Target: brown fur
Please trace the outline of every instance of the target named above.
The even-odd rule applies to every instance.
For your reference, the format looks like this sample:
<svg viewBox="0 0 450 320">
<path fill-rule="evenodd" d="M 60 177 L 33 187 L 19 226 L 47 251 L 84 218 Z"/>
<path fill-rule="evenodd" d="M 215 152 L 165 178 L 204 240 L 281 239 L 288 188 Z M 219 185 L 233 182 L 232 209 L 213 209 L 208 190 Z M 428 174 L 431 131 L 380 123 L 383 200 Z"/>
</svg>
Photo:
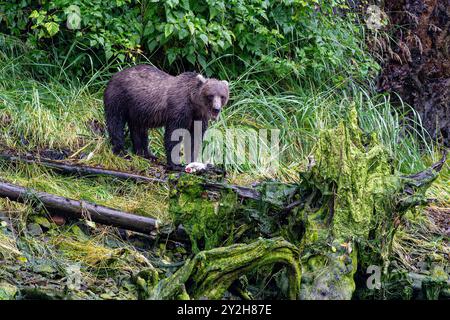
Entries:
<svg viewBox="0 0 450 320">
<path fill-rule="evenodd" d="M 104 94 L 104 104 L 107 127 L 114 154 L 120 154 L 124 153 L 125 124 L 128 124 L 134 151 L 137 154 L 147 158 L 155 158 L 148 148 L 148 128 L 165 127 L 164 141 L 168 165 L 172 167 L 171 151 L 178 141 L 170 141 L 171 134 L 176 129 L 182 128 L 190 131 L 192 137 L 194 121 L 202 121 L 202 137 L 208 126 L 208 121 L 218 115 L 218 110 L 227 103 L 229 96 L 228 83 L 214 79 L 205 79 L 197 74 L 192 72 L 183 73 L 177 76 L 172 76 L 154 67 L 146 65 L 139 65 L 121 71 L 114 75 L 108 84 Z M 195 155 L 191 154 L 191 161 L 195 161 Z M 214 107 L 218 108 L 214 114 Z"/>
</svg>

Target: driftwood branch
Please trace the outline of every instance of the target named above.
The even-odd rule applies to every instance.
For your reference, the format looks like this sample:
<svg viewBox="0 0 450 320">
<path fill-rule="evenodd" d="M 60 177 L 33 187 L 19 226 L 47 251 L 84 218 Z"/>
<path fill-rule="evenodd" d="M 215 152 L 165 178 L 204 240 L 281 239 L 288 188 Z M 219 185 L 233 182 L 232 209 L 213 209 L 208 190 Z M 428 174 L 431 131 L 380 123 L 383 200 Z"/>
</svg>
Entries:
<svg viewBox="0 0 450 320">
<path fill-rule="evenodd" d="M 442 157 L 439 161 L 435 163 L 430 167 L 418 173 L 402 177 L 407 181 L 406 185 L 410 190 L 412 186 L 416 187 L 420 187 L 429 183 L 433 181 L 437 177 L 436 173 L 441 171 L 446 161 L 447 157 L 447 150 L 444 150 Z"/>
<path fill-rule="evenodd" d="M 89 166 L 77 165 L 53 161 L 27 157 L 21 157 L 4 154 L 0 154 L 0 159 L 15 163 L 20 162 L 41 165 L 61 173 L 77 175 L 78 176 L 97 176 L 95 175 L 107 176 L 119 179 L 145 183 L 167 183 L 167 179 L 154 178 L 115 170 L 111 170 L 93 167 Z M 222 183 L 205 182 L 204 188 L 208 190 L 215 190 L 230 189 L 236 192 L 241 198 L 260 199 L 260 193 L 250 188 Z"/>
<path fill-rule="evenodd" d="M 159 231 L 160 221 L 156 219 L 137 215 L 121 211 L 82 200 L 75 200 L 43 192 L 4 182 L 0 182 L 0 197 L 7 198 L 13 201 L 24 203 L 35 201 L 43 205 L 50 213 L 58 213 L 79 219 L 86 218 L 105 225 L 109 225 L 146 234 L 154 234 Z"/>
<path fill-rule="evenodd" d="M 90 176 L 97 175 L 108 176 L 116 178 L 123 180 L 132 180 L 137 182 L 156 183 L 164 183 L 167 181 L 164 179 L 154 178 L 115 170 L 111 170 L 99 168 L 88 166 L 68 164 L 54 161 L 38 159 L 34 158 L 27 157 L 27 158 L 3 154 L 0 154 L 0 159 L 2 159 L 11 162 L 21 162 L 29 164 L 36 164 L 44 166 L 53 170 L 68 174 L 71 174 L 79 176 Z"/>
<path fill-rule="evenodd" d="M 241 197 L 242 198 L 247 198 L 251 199 L 258 200 L 262 197 L 261 196 L 259 192 L 253 189 L 246 187 L 244 187 L 233 185 L 222 183 L 206 182 L 201 185 L 205 188 L 205 189 L 214 191 L 226 189 L 230 189 L 237 193 L 237 195 Z"/>
</svg>

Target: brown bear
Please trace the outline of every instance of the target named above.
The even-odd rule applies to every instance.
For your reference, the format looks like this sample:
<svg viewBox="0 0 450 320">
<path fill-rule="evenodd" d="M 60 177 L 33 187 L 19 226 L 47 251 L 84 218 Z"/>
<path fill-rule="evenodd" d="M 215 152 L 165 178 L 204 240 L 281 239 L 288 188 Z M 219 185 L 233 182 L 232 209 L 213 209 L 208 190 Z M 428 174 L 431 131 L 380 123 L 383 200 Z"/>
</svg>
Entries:
<svg viewBox="0 0 450 320">
<path fill-rule="evenodd" d="M 124 154 L 125 126 L 127 122 L 133 146 L 133 150 L 136 154 L 152 160 L 157 158 L 148 150 L 148 132 L 149 128 L 165 127 L 164 142 L 168 168 L 178 168 L 171 157 L 172 149 L 181 141 L 172 141 L 172 133 L 177 129 L 186 129 L 194 138 L 194 122 L 201 123 L 201 140 L 206 130 L 210 119 L 216 120 L 222 107 L 228 102 L 229 96 L 228 81 L 206 78 L 194 72 L 186 72 L 176 76 L 172 76 L 154 67 L 147 65 L 138 65 L 123 70 L 115 74 L 109 82 L 104 93 L 104 107 L 107 127 L 114 154 Z M 187 160 L 195 161 L 196 155 L 193 147 Z"/>
</svg>

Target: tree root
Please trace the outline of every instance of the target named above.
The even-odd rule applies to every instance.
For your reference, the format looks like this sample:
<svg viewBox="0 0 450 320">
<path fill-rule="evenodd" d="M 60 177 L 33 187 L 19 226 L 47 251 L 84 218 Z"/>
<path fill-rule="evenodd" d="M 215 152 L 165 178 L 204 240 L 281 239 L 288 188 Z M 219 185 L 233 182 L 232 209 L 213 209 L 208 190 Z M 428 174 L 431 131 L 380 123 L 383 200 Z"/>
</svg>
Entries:
<svg viewBox="0 0 450 320">
<path fill-rule="evenodd" d="M 170 277 L 160 281 L 156 287 L 150 293 L 150 299 L 198 299 L 202 298 L 213 299 L 220 299 L 236 279 L 243 275 L 262 266 L 278 263 L 284 264 L 288 267 L 289 275 L 289 299 L 297 299 L 300 287 L 301 273 L 299 262 L 299 251 L 295 246 L 279 237 L 272 239 L 260 239 L 250 244 L 237 244 L 227 247 L 223 247 L 201 252 L 194 256 L 193 260 L 188 260 L 185 265 Z"/>
</svg>

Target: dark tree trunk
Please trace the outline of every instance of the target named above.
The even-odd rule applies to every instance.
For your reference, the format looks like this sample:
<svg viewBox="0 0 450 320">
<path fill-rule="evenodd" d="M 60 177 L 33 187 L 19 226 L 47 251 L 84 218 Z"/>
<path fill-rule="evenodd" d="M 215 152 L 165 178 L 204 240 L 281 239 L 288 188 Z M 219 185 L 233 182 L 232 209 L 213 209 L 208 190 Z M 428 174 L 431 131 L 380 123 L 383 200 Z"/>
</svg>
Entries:
<svg viewBox="0 0 450 320">
<path fill-rule="evenodd" d="M 446 145 L 450 146 L 450 18 L 450 0 L 385 0 L 384 9 L 389 17 L 393 39 L 390 44 L 391 50 L 387 51 L 379 84 L 379 89 L 398 93 L 403 100 L 409 104 L 419 113 L 426 128 L 434 139 L 438 139 Z"/>
</svg>

